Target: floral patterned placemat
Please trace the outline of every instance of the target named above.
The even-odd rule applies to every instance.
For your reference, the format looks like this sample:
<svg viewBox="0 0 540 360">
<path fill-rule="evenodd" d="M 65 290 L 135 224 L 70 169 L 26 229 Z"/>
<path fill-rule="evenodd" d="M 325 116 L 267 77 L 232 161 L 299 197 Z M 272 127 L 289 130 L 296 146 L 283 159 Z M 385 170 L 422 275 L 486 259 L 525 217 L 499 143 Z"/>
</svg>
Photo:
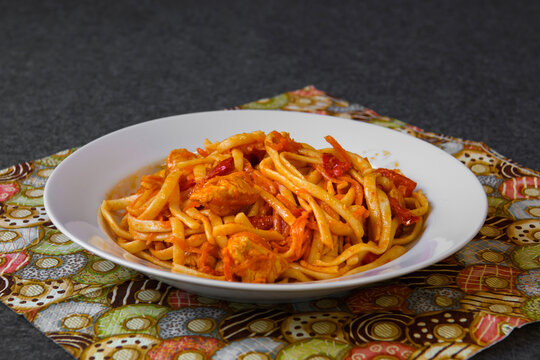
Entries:
<svg viewBox="0 0 540 360">
<path fill-rule="evenodd" d="M 275 359 L 373 359 L 386 356 L 396 359 L 465 359 L 505 337 L 515 328 L 540 319 L 540 173 L 517 165 L 484 144 L 431 133 L 389 117 L 382 116 L 367 108 L 331 96 L 309 85 L 305 88 L 240 106 L 234 109 L 272 109 L 312 112 L 353 119 L 391 128 L 432 143 L 459 159 L 475 174 L 483 185 L 489 200 L 489 214 L 484 225 L 474 239 L 456 254 L 432 266 L 396 279 L 357 290 L 344 297 L 332 297 L 310 302 L 264 306 L 229 302 L 197 296 L 169 286 L 98 257 L 84 250 L 56 229 L 47 216 L 42 198 L 45 182 L 54 169 L 73 149 L 0 170 L 0 300 L 77 358 L 84 359 L 179 359 L 183 360 L 222 359 L 262 360 Z"/>
</svg>

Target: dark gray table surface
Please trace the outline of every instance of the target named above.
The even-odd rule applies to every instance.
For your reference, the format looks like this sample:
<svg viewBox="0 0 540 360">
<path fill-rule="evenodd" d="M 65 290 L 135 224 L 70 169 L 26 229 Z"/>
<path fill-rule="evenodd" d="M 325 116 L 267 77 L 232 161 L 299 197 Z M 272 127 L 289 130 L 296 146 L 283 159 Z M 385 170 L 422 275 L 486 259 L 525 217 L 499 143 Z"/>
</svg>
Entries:
<svg viewBox="0 0 540 360">
<path fill-rule="evenodd" d="M 539 170 L 540 80 L 540 3 L 499 1 L 390 2 L 369 0 L 332 2 L 306 1 L 125 2 L 89 1 L 14 2 L 0 1 L 0 168 L 45 156 L 60 150 L 81 145 L 114 130 L 144 121 L 176 114 L 221 109 L 313 84 L 322 90 L 431 131 L 484 142 L 500 153 L 530 168 Z M 0 309 L 0 359 L 70 359 L 69 355 L 25 321 L 2 305 Z M 514 332 L 506 340 L 479 354 L 473 359 L 540 359 L 540 324 L 532 324 Z"/>
</svg>

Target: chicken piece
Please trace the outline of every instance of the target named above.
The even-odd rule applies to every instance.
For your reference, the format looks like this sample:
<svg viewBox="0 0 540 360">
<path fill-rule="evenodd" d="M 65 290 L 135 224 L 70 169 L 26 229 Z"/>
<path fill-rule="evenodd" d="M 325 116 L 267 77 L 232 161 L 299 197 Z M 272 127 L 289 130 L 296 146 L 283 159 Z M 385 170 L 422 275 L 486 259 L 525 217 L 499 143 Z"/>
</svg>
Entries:
<svg viewBox="0 0 540 360">
<path fill-rule="evenodd" d="M 255 234 L 248 232 L 242 232 L 234 235 L 229 239 L 227 245 L 222 251 L 224 267 L 224 273 L 227 280 L 233 280 L 235 276 L 241 278 L 242 282 L 259 283 L 273 283 L 287 267 L 288 262 L 281 256 L 271 251 L 270 246 L 265 239 Z"/>
<path fill-rule="evenodd" d="M 259 196 L 248 175 L 242 172 L 235 172 L 229 175 L 213 177 L 209 180 L 201 187 L 195 190 L 190 196 L 190 200 L 195 201 L 211 210 L 216 214 L 220 216 L 224 216 L 234 214 L 246 208 L 257 200 Z"/>
</svg>

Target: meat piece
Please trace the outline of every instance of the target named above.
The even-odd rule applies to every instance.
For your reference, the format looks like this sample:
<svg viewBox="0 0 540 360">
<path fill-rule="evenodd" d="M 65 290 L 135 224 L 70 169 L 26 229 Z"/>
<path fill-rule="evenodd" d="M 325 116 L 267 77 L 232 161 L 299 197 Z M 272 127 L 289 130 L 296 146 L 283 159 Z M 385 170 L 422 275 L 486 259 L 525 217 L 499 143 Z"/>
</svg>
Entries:
<svg viewBox="0 0 540 360">
<path fill-rule="evenodd" d="M 231 174 L 223 176 L 217 176 L 207 181 L 204 185 L 193 192 L 190 197 L 190 200 L 195 201 L 211 210 L 216 214 L 220 216 L 224 216 L 234 214 L 245 209 L 252 204 L 258 199 L 259 195 L 252 183 L 248 175 L 242 172 L 235 172 Z"/>
<path fill-rule="evenodd" d="M 234 280 L 235 276 L 241 278 L 242 282 L 261 283 L 273 283 L 287 267 L 287 261 L 277 254 L 271 251 L 270 247 L 266 240 L 255 234 L 247 232 L 242 232 L 234 235 L 229 239 L 227 245 L 222 251 L 224 266 L 224 273 L 227 280 Z"/>
</svg>

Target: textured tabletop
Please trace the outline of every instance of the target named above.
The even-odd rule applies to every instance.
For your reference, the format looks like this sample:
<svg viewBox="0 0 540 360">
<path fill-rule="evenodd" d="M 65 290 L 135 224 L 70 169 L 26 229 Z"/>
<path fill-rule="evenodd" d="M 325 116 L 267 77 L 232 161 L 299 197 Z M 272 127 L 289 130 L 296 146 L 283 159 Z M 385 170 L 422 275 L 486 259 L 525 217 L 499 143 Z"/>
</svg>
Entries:
<svg viewBox="0 0 540 360">
<path fill-rule="evenodd" d="M 540 6 L 533 2 L 512 5 L 508 2 L 489 2 L 395 3 L 376 1 L 328 3 L 279 1 L 171 3 L 83 2 L 27 2 L 20 4 L 1 1 L 0 9 L 0 168 L 49 155 L 57 151 L 82 145 L 111 131 L 147 120 L 177 114 L 226 108 L 313 84 L 326 92 L 361 104 L 424 129 L 456 137 L 484 142 L 500 153 L 531 169 L 540 170 L 539 152 L 540 74 L 540 26 L 536 21 L 540 15 Z M 2 304 L 0 310 L 0 348 L 6 358 L 70 359 L 66 352 Z M 503 342 L 477 355 L 474 359 L 535 359 L 539 357 L 540 325 L 533 324 L 518 330 Z"/>
</svg>

